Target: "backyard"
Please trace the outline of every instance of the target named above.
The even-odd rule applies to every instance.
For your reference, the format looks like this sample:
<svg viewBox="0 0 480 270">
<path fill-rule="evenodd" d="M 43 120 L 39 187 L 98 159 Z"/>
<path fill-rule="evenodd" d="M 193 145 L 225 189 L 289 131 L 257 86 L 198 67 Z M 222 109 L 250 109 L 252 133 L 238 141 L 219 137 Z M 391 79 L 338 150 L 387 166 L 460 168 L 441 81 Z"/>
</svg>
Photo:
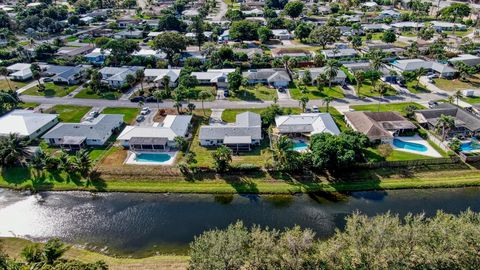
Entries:
<svg viewBox="0 0 480 270">
<path fill-rule="evenodd" d="M 76 123 L 80 122 L 83 117 L 87 112 L 91 110 L 92 107 L 86 106 L 64 105 L 55 105 L 44 112 L 49 113 L 59 114 L 59 120 L 62 122 L 71 122 Z"/>
<path fill-rule="evenodd" d="M 38 91 L 40 87 L 36 86 L 32 87 L 21 93 L 24 95 L 42 96 L 53 97 L 62 97 L 67 95 L 79 87 L 76 85 L 71 86 L 65 85 L 59 85 L 52 83 L 48 82 L 50 83 L 44 83 L 45 88 L 44 91 Z"/>
<path fill-rule="evenodd" d="M 420 159 L 431 159 L 432 157 L 421 155 L 403 151 L 395 150 L 392 151 L 391 155 L 389 155 L 386 159 L 380 155 L 377 149 L 375 148 L 369 148 L 364 151 L 365 158 L 366 157 L 369 162 L 391 161 L 419 160 Z"/>
<path fill-rule="evenodd" d="M 133 122 L 140 111 L 140 109 L 138 108 L 132 108 L 114 107 L 107 107 L 100 113 L 107 114 L 123 114 L 124 116 L 124 122 L 128 124 L 132 124 L 132 122 Z"/>
</svg>

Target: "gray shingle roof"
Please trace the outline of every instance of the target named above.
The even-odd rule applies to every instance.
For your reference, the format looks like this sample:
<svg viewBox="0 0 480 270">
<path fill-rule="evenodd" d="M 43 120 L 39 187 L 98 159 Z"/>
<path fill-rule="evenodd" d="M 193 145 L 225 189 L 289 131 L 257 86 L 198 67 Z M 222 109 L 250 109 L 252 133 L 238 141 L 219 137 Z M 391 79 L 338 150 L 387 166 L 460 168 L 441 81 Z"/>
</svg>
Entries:
<svg viewBox="0 0 480 270">
<path fill-rule="evenodd" d="M 203 126 L 200 128 L 200 132 L 199 136 L 200 140 L 222 140 L 226 137 L 237 137 L 250 136 L 252 140 L 258 139 L 258 140 L 262 138 L 261 127 L 261 118 L 258 114 L 250 112 L 246 112 L 237 115 L 235 124 L 219 125 L 215 125 Z"/>
</svg>

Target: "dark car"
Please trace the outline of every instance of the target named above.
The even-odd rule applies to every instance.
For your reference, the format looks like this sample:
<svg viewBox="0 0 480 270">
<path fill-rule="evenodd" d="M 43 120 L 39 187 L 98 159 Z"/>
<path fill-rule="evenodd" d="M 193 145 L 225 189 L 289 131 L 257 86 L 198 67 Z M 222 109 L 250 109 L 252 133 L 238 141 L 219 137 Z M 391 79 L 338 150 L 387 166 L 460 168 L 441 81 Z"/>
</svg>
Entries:
<svg viewBox="0 0 480 270">
<path fill-rule="evenodd" d="M 129 100 L 132 102 L 138 102 L 142 101 L 145 102 L 145 98 L 140 96 L 136 96 L 138 97 L 134 97 Z"/>
<path fill-rule="evenodd" d="M 151 96 L 150 96 L 146 98 L 145 101 L 145 102 L 149 103 L 153 102 L 157 102 L 157 99 L 155 97 Z"/>
</svg>

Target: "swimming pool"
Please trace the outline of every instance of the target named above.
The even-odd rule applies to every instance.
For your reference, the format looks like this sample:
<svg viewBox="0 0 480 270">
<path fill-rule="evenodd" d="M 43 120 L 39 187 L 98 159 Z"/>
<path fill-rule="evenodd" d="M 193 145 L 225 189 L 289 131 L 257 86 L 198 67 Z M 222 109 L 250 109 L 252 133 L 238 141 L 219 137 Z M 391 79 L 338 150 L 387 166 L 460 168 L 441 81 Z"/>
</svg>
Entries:
<svg viewBox="0 0 480 270">
<path fill-rule="evenodd" d="M 469 151 L 480 150 L 480 144 L 479 142 L 475 140 L 472 140 L 466 143 L 461 144 L 461 151 Z"/>
<path fill-rule="evenodd" d="M 164 163 L 168 161 L 172 158 L 169 154 L 161 153 L 140 153 L 135 156 L 135 161 L 140 163 L 144 162 L 145 163 Z"/>
<path fill-rule="evenodd" d="M 301 141 L 296 141 L 298 142 L 295 142 L 292 149 L 296 151 L 304 151 L 308 149 L 309 145 L 305 142 Z"/>
<path fill-rule="evenodd" d="M 396 139 L 393 140 L 393 145 L 396 147 L 403 149 L 419 152 L 425 152 L 429 149 L 426 146 L 418 143 L 408 142 L 402 140 Z"/>
</svg>

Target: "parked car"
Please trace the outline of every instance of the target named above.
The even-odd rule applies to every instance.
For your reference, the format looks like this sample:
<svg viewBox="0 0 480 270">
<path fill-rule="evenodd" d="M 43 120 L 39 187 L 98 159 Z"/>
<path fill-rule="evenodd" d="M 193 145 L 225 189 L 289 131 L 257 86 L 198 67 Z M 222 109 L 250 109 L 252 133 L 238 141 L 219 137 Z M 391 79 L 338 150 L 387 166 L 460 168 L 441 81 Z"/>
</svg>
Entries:
<svg viewBox="0 0 480 270">
<path fill-rule="evenodd" d="M 96 118 L 99 114 L 99 112 L 94 110 L 95 111 L 91 111 L 88 115 L 90 117 Z"/>
<path fill-rule="evenodd" d="M 136 118 L 136 122 L 141 122 L 146 118 L 142 115 L 138 115 Z"/>
<path fill-rule="evenodd" d="M 285 93 L 286 91 L 287 90 L 283 87 L 279 87 L 278 90 L 280 93 Z"/>
<path fill-rule="evenodd" d="M 136 102 L 145 101 L 145 98 L 141 96 L 136 96 L 138 97 L 134 97 L 129 100 L 132 102 Z"/>
<path fill-rule="evenodd" d="M 229 95 L 229 91 L 228 90 L 224 90 L 224 97 L 228 97 Z"/>
<path fill-rule="evenodd" d="M 305 109 L 306 114 L 307 113 L 311 113 L 312 111 L 312 109 L 308 107 Z"/>
<path fill-rule="evenodd" d="M 151 96 L 150 96 L 146 98 L 145 101 L 146 102 L 148 103 L 157 102 L 157 99 L 155 97 Z"/>
<path fill-rule="evenodd" d="M 44 82 L 52 82 L 53 80 L 53 78 L 47 77 L 48 78 L 44 78 L 43 81 Z"/>
<path fill-rule="evenodd" d="M 434 101 L 429 101 L 428 104 L 429 108 L 433 108 L 437 106 L 438 104 L 438 102 Z"/>
<path fill-rule="evenodd" d="M 150 113 L 150 111 L 149 107 L 146 107 L 142 108 L 142 109 L 140 113 L 142 115 L 148 115 L 146 114 Z"/>
<path fill-rule="evenodd" d="M 313 107 L 312 105 L 312 112 L 314 113 L 318 113 L 319 111 L 319 110 L 318 106 L 314 105 Z"/>
</svg>

